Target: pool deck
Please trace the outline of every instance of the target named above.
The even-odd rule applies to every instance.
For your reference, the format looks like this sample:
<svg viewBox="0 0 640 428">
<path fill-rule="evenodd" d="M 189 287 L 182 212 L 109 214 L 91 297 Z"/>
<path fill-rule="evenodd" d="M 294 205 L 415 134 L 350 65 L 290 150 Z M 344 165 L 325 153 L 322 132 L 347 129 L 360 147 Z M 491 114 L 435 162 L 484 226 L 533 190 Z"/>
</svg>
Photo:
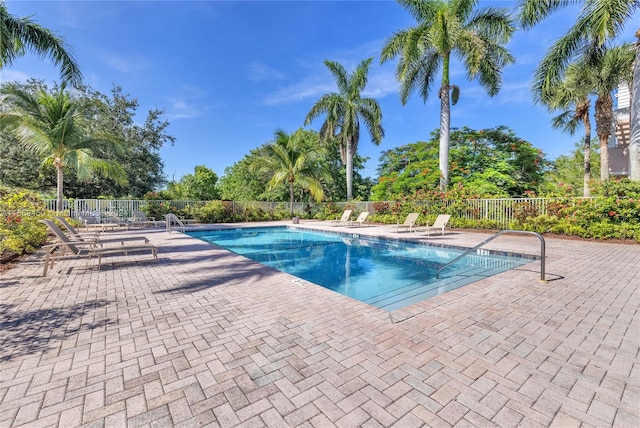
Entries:
<svg viewBox="0 0 640 428">
<path fill-rule="evenodd" d="M 180 233 L 146 229 L 126 232 L 145 235 L 160 248 L 158 261 L 145 254 L 104 259 L 100 272 L 84 261 L 62 261 L 44 278 L 39 253 L 0 275 L 0 427 L 173 427 L 213 426 L 330 427 L 498 426 L 503 427 L 640 427 L 640 245 L 546 239 L 546 283 L 540 282 L 539 261 L 393 312 L 384 311 L 279 272 Z M 393 231 L 380 225 L 357 228 L 332 227 L 320 222 L 303 222 L 302 226 L 361 234 L 428 241 L 436 244 L 471 247 L 487 238 L 488 234 L 454 230 L 444 236 Z M 506 235 L 490 243 L 488 248 L 539 255 L 540 245 L 535 237 Z"/>
</svg>

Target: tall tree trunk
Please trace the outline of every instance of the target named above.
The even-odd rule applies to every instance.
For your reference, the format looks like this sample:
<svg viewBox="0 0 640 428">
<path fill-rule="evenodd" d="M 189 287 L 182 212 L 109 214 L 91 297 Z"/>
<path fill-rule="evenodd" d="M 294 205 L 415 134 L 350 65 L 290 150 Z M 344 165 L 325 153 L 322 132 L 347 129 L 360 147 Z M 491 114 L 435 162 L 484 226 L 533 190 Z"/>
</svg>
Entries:
<svg viewBox="0 0 640 428">
<path fill-rule="evenodd" d="M 448 163 L 449 159 L 450 129 L 450 83 L 449 72 L 450 56 L 448 54 L 443 57 L 443 67 L 442 84 L 439 93 L 439 97 L 441 101 L 440 129 L 439 152 L 440 186 L 440 191 L 445 191 L 448 185 L 449 175 Z"/>
<path fill-rule="evenodd" d="M 56 209 L 58 213 L 62 212 L 63 208 L 63 168 L 61 164 L 56 164 L 57 176 L 57 204 Z"/>
<path fill-rule="evenodd" d="M 590 197 L 590 190 L 589 183 L 591 179 L 591 150 L 590 146 L 591 140 L 591 124 L 588 111 L 588 105 L 586 111 L 586 112 L 583 116 L 582 121 L 584 125 L 585 130 L 584 153 L 584 166 L 583 189 L 583 197 Z"/>
<path fill-rule="evenodd" d="M 440 125 L 439 156 L 440 182 L 440 190 L 445 191 L 448 185 L 449 175 L 448 165 L 449 157 L 450 131 L 450 113 L 449 90 L 449 86 L 443 86 L 440 91 L 441 106 Z"/>
<path fill-rule="evenodd" d="M 347 139 L 346 152 L 346 175 L 347 197 L 347 201 L 351 201 L 352 197 L 352 192 L 353 170 L 353 146 L 351 138 Z"/>
<path fill-rule="evenodd" d="M 595 104 L 596 130 L 599 139 L 600 145 L 601 172 L 600 174 L 602 183 L 608 181 L 609 177 L 609 163 L 608 142 L 613 126 L 613 99 L 609 93 L 598 96 Z"/>
<path fill-rule="evenodd" d="M 293 219 L 294 216 L 294 182 L 292 181 L 290 181 L 290 214 Z"/>
<path fill-rule="evenodd" d="M 629 178 L 633 181 L 640 181 L 640 28 L 634 35 L 639 39 L 636 43 L 636 54 L 632 86 L 630 119 L 631 121 L 631 133 L 629 147 Z"/>
<path fill-rule="evenodd" d="M 591 196 L 591 190 L 589 187 L 589 183 L 591 180 L 591 120 L 589 117 L 589 109 L 591 105 L 591 101 L 587 98 L 576 110 L 579 111 L 580 119 L 584 125 L 584 174 L 582 190 L 582 196 L 587 197 Z"/>
</svg>

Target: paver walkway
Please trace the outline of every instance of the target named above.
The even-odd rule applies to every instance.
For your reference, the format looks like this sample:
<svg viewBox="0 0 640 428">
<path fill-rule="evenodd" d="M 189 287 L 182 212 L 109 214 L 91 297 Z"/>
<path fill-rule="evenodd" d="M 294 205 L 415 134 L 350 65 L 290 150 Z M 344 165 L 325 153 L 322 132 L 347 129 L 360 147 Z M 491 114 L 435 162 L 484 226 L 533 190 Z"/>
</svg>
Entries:
<svg viewBox="0 0 640 428">
<path fill-rule="evenodd" d="M 367 305 L 271 269 L 179 233 L 143 230 L 161 250 L 157 262 L 145 255 L 107 260 L 99 272 L 86 267 L 85 261 L 59 263 L 47 278 L 40 277 L 42 266 L 36 256 L 0 275 L 0 427 L 86 427 L 190 426 L 347 427 L 479 426 L 640 427 L 640 246 L 547 239 L 547 284 L 539 282 L 539 261 L 391 313 Z M 455 231 L 447 235 L 418 238 L 448 245 L 473 246 L 489 235 Z M 504 236 L 490 245 L 498 249 L 539 253 L 536 238 Z M 394 234 L 381 227 L 362 227 L 356 233 L 415 236 L 419 234 Z"/>
</svg>

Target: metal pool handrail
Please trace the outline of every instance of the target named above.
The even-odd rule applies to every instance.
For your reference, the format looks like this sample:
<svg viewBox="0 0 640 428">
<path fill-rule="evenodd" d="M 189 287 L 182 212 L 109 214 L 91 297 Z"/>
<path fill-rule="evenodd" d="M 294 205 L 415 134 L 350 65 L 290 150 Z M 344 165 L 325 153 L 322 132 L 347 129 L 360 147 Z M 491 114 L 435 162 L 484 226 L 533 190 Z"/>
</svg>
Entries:
<svg viewBox="0 0 640 428">
<path fill-rule="evenodd" d="M 170 213 L 165 215 L 166 223 L 166 230 L 167 232 L 171 232 L 171 224 L 174 222 L 178 224 L 179 225 L 182 232 L 185 233 L 185 226 L 183 222 L 174 214 Z"/>
<path fill-rule="evenodd" d="M 541 245 L 540 273 L 541 273 L 540 281 L 546 283 L 545 276 L 545 241 L 541 234 L 532 231 L 510 230 L 502 230 L 483 241 L 474 247 L 466 251 L 462 254 L 447 263 L 438 270 L 435 277 L 438 278 L 441 271 L 466 256 L 475 251 L 484 245 L 504 234 L 514 234 L 533 235 L 539 238 Z"/>
</svg>

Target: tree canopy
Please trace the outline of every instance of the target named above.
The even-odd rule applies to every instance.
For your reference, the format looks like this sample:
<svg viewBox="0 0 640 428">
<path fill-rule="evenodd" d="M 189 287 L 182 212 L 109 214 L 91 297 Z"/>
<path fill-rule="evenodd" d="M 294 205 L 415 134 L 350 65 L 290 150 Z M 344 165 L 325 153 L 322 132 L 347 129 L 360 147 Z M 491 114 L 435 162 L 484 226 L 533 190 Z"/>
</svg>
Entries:
<svg viewBox="0 0 640 428">
<path fill-rule="evenodd" d="M 267 184 L 270 178 L 267 173 L 256 171 L 252 171 L 250 166 L 256 159 L 267 156 L 266 144 L 252 150 L 242 159 L 225 169 L 224 173 L 219 182 L 219 187 L 222 199 L 244 201 L 289 201 L 289 189 L 284 183 L 270 191 Z M 319 160 L 324 167 L 328 169 L 332 178 L 331 182 L 323 182 L 323 189 L 326 200 L 339 201 L 346 200 L 345 170 L 339 158 L 339 152 L 336 140 L 329 140 L 326 144 L 335 144 L 335 148 L 328 148 L 325 156 Z M 354 160 L 353 189 L 355 198 L 369 199 L 370 191 L 373 184 L 371 179 L 363 178 L 359 172 L 364 166 L 365 158 L 355 155 Z M 297 200 L 307 201 L 310 197 L 302 189 L 294 185 L 294 190 L 298 196 Z M 308 144 L 315 144 L 319 142 L 317 138 L 304 138 Z M 304 130 L 302 132 L 317 135 L 316 131 Z"/>
<path fill-rule="evenodd" d="M 453 128 L 451 134 L 451 184 L 462 183 L 472 194 L 499 196 L 520 196 L 537 188 L 548 165 L 543 153 L 530 143 L 519 138 L 507 127 L 501 126 L 496 128 L 475 130 L 466 127 L 459 129 Z M 440 173 L 438 165 L 439 130 L 431 132 L 431 139 L 427 142 L 418 142 L 401 146 L 383 153 L 380 159 L 379 174 L 379 182 L 373 189 L 373 200 L 391 200 L 403 197 L 420 197 L 421 193 L 438 190 L 440 182 Z"/>
<path fill-rule="evenodd" d="M 194 173 L 184 175 L 179 182 L 168 182 L 168 188 L 166 192 L 170 199 L 183 200 L 196 200 L 200 201 L 215 200 L 220 198 L 219 192 L 217 187 L 218 175 L 212 170 L 203 165 L 197 165 L 194 169 Z"/>
<path fill-rule="evenodd" d="M 39 90 L 34 93 L 13 84 L 4 85 L 1 89 L 2 101 L 7 107 L 0 112 L 0 122 L 24 148 L 42 161 L 42 165 L 51 165 L 56 169 L 57 197 L 57 209 L 62 211 L 64 169 L 73 168 L 79 180 L 86 180 L 93 176 L 99 176 L 113 179 L 120 184 L 126 184 L 126 178 L 123 168 L 116 162 L 104 158 L 104 154 L 110 152 L 118 152 L 121 143 L 108 133 L 96 134 L 89 133 L 82 127 L 83 105 L 67 91 L 64 83 L 50 92 Z"/>
<path fill-rule="evenodd" d="M 123 93 L 122 88 L 115 85 L 110 95 L 106 95 L 81 84 L 74 91 L 73 97 L 83 115 L 76 124 L 85 135 L 107 134 L 121 143 L 119 151 L 107 150 L 98 154 L 100 158 L 116 162 L 125 171 L 128 184 L 124 185 L 114 180 L 94 175 L 89 176 L 85 181 L 78 180 L 76 172 L 71 166 L 70 173 L 64 175 L 64 185 L 66 196 L 76 198 L 94 198 L 100 196 L 125 197 L 141 197 L 148 192 L 161 188 L 165 182 L 162 160 L 158 151 L 165 144 L 173 144 L 175 138 L 166 132 L 170 122 L 162 119 L 162 110 L 154 109 L 149 111 L 142 125 L 135 120 L 138 108 L 138 101 Z M 55 171 L 39 162 L 32 152 L 21 150 L 16 146 L 17 140 L 3 127 L 0 131 L 0 183 L 46 192 L 55 187 Z M 51 89 L 42 81 L 32 79 L 23 84 L 10 83 L 20 90 L 33 94 L 39 91 L 49 92 L 59 90 L 56 84 Z M 4 83 L 0 89 L 9 85 Z"/>
</svg>

